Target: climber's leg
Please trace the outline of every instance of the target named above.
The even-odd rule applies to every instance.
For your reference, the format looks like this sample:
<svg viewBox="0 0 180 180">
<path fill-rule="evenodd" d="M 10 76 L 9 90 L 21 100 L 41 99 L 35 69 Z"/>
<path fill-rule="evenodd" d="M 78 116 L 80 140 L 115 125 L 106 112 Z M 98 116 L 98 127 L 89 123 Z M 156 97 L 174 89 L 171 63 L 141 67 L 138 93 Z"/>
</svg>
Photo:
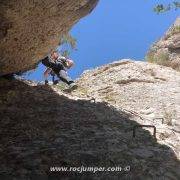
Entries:
<svg viewBox="0 0 180 180">
<path fill-rule="evenodd" d="M 69 85 L 75 82 L 67 75 L 67 74 L 65 70 L 60 70 L 58 74 L 57 73 L 58 78 L 64 82 Z"/>
</svg>

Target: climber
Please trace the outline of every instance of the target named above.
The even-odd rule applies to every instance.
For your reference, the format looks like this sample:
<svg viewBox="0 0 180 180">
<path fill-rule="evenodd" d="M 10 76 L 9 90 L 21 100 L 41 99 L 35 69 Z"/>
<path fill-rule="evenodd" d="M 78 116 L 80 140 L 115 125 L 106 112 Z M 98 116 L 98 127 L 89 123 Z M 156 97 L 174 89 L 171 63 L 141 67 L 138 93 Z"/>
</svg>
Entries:
<svg viewBox="0 0 180 180">
<path fill-rule="evenodd" d="M 44 78 L 45 76 L 46 80 L 49 75 L 50 74 L 55 76 L 56 75 L 59 79 L 67 84 L 72 88 L 76 88 L 77 86 L 72 79 L 68 76 L 67 71 L 67 69 L 70 69 L 74 64 L 74 62 L 72 60 L 68 59 L 63 56 L 62 56 L 56 51 L 52 51 L 50 55 L 51 56 L 48 56 L 43 59 L 42 60 L 42 64 L 46 66 L 47 68 L 45 72 L 44 73 Z M 53 82 L 56 84 L 60 81 L 59 80 L 57 80 Z M 47 79 L 45 82 L 46 83 L 48 83 Z"/>
</svg>

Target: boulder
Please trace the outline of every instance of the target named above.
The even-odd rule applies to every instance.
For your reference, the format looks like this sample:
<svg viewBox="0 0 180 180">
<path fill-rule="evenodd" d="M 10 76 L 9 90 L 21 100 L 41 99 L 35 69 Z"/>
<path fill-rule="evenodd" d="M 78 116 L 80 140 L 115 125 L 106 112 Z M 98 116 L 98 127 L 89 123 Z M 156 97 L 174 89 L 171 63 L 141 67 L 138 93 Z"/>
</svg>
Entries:
<svg viewBox="0 0 180 180">
<path fill-rule="evenodd" d="M 152 46 L 147 54 L 146 59 L 150 62 L 156 63 L 162 65 L 168 66 L 179 71 L 180 71 L 180 17 L 178 17 L 175 22 L 169 29 L 161 39 L 152 45 Z"/>
<path fill-rule="evenodd" d="M 29 70 L 35 67 L 39 60 L 45 56 L 49 51 L 57 46 L 60 41 L 61 35 L 68 32 L 73 25 L 78 22 L 78 20 L 86 15 L 91 12 L 98 2 L 98 0 L 80 0 L 76 1 L 72 0 L 32 0 L 34 1 L 22 0 L 19 1 L 15 0 L 0 0 L 0 76 L 17 72 Z"/>
</svg>

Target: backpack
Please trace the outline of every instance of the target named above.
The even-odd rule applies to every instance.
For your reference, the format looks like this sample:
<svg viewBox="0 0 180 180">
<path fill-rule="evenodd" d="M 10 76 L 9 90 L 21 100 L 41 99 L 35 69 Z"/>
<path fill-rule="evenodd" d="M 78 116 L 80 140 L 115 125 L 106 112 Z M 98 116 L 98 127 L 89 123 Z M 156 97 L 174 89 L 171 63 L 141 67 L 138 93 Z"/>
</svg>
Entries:
<svg viewBox="0 0 180 180">
<path fill-rule="evenodd" d="M 51 61 L 51 60 L 48 56 L 46 57 L 45 58 L 41 60 L 42 64 L 49 68 L 51 68 L 56 74 L 62 69 L 64 69 L 64 67 L 62 63 L 60 61 L 56 62 Z"/>
<path fill-rule="evenodd" d="M 42 64 L 47 67 L 52 68 L 52 64 L 51 60 L 47 55 L 45 58 L 41 60 Z"/>
</svg>

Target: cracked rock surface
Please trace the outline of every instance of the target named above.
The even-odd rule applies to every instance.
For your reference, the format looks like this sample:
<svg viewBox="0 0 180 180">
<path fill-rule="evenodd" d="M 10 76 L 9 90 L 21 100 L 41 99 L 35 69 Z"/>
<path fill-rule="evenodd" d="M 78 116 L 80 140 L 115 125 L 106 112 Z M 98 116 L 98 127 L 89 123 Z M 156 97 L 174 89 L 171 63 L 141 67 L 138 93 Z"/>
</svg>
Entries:
<svg viewBox="0 0 180 180">
<path fill-rule="evenodd" d="M 32 69 L 37 63 L 41 59 L 49 53 L 49 51 L 56 47 L 60 43 L 60 38 L 63 34 L 68 32 L 73 25 L 81 18 L 90 13 L 97 4 L 98 0 L 76 0 L 78 1 L 70 0 L 5 0 L 0 0 L 0 76 L 7 74 L 14 73 L 21 71 L 26 71 Z"/>
<path fill-rule="evenodd" d="M 176 70 L 180 71 L 180 17 L 178 17 L 174 23 L 165 34 L 162 38 L 153 44 L 149 51 L 147 55 L 147 60 L 150 62 L 154 62 L 158 64 L 161 64 L 166 66 L 171 67 Z"/>
<path fill-rule="evenodd" d="M 172 180 L 178 180 L 180 177 L 179 171 L 180 167 L 179 143 L 180 131 L 179 125 L 180 85 L 180 73 L 170 68 L 153 64 L 141 62 L 134 62 L 130 60 L 124 60 L 108 64 L 98 68 L 86 71 L 83 74 L 77 81 L 79 87 L 75 91 L 68 93 L 63 92 L 59 86 L 46 86 L 26 81 L 0 79 L 0 124 L 0 179 L 7 178 L 20 180 L 37 179 L 43 179 L 68 180 L 75 179 L 90 180 L 135 179 L 142 180 L 147 179 Z M 132 170 L 128 171 L 115 172 L 106 171 L 94 173 L 90 172 L 83 173 L 73 172 L 50 172 L 51 166 L 80 167 L 78 166 L 90 167 L 94 166 L 103 167 L 114 167 L 118 166 L 123 167 L 130 166 Z M 139 127 L 136 131 L 136 135 L 134 139 L 132 133 L 133 127 L 144 124 L 150 124 L 156 126 L 157 130 L 156 136 L 157 140 L 152 136 L 152 129 Z"/>
</svg>

